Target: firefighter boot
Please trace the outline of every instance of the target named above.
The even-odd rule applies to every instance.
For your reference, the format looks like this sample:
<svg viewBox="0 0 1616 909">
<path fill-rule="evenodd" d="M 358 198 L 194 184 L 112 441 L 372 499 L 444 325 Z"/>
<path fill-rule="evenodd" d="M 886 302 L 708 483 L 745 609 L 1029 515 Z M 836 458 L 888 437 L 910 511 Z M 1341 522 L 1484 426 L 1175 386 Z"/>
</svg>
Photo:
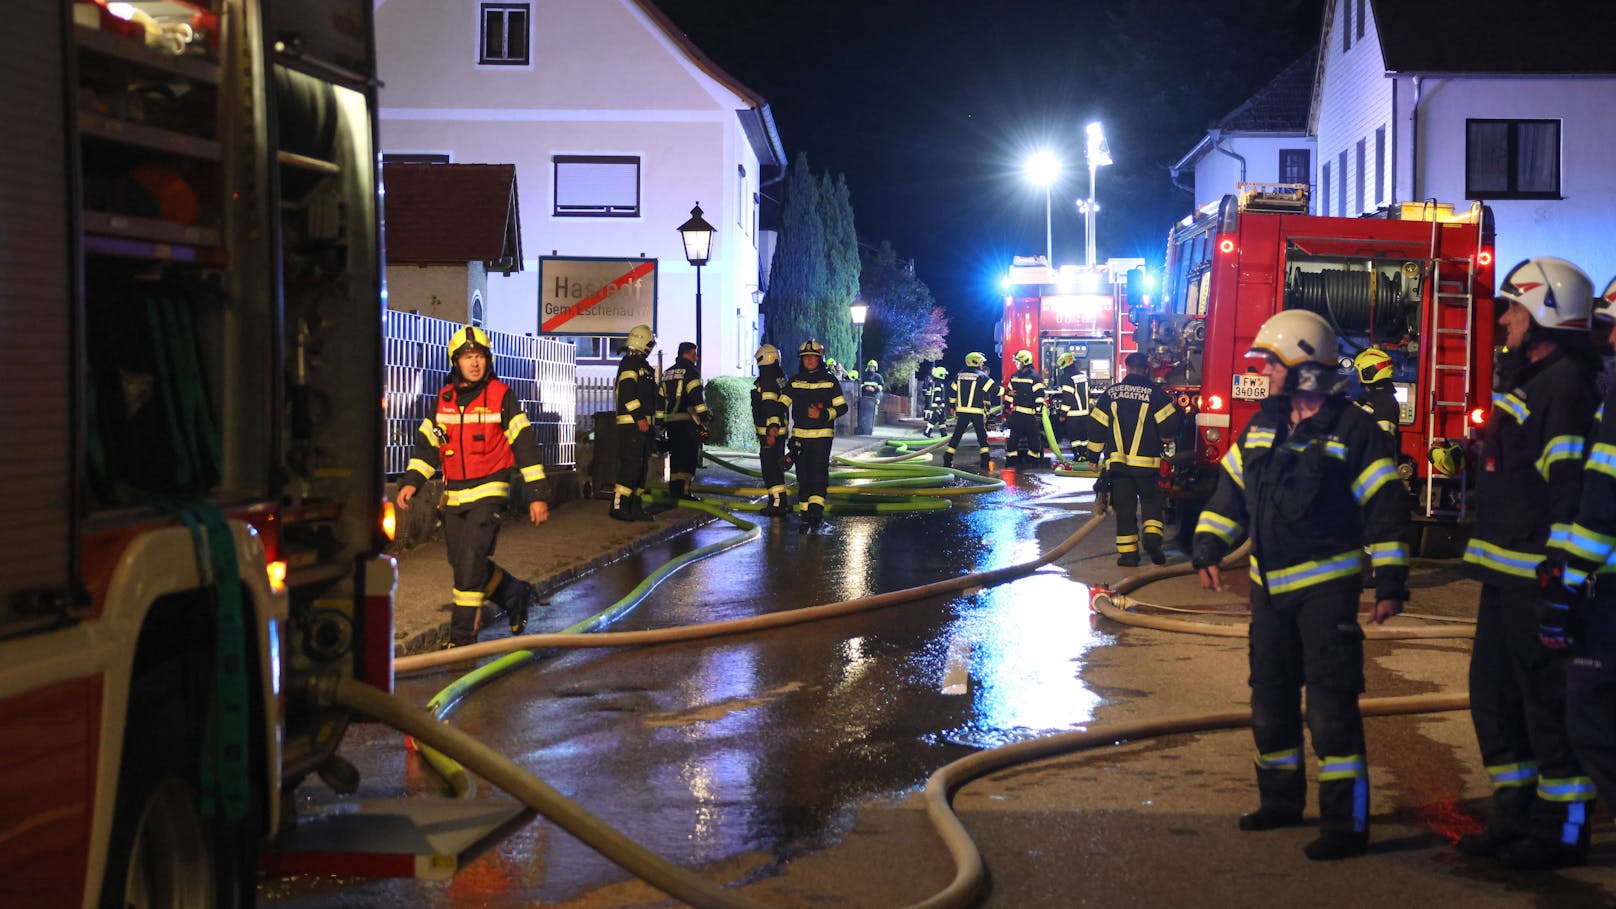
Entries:
<svg viewBox="0 0 1616 909">
<path fill-rule="evenodd" d="M 980 456 L 979 463 L 979 473 L 984 476 L 988 475 L 991 469 L 991 463 L 989 454 L 985 452 Z"/>
<path fill-rule="evenodd" d="M 632 514 L 632 506 L 637 497 L 632 493 L 620 488 L 614 491 L 609 517 L 616 520 L 625 521 L 631 521 L 635 520 Z"/>
<path fill-rule="evenodd" d="M 944 453 L 942 463 L 945 468 L 952 468 L 954 457 L 952 450 Z"/>
<path fill-rule="evenodd" d="M 1570 844 L 1540 836 L 1527 836 L 1501 848 L 1498 852 L 1498 857 L 1504 865 L 1517 870 L 1548 870 L 1585 865 L 1588 859 L 1589 845 L 1589 824 L 1583 823 L 1576 843 Z M 1585 803 L 1573 803 L 1580 807 L 1586 808 Z"/>
<path fill-rule="evenodd" d="M 1145 534 L 1142 538 L 1142 544 L 1145 551 L 1154 565 L 1164 565 L 1167 559 L 1162 547 L 1162 539 L 1160 535 L 1154 534 Z"/>
<path fill-rule="evenodd" d="M 1504 850 L 1527 836 L 1532 806 L 1536 800 L 1535 787 L 1515 785 L 1495 789 L 1493 797 L 1494 815 L 1487 828 L 1480 832 L 1460 837 L 1454 846 L 1461 854 L 1474 857 L 1496 857 Z"/>
<path fill-rule="evenodd" d="M 1368 833 L 1345 830 L 1324 830 L 1318 838 L 1304 848 L 1304 854 L 1312 861 L 1331 861 L 1363 855 L 1367 851 Z"/>
<path fill-rule="evenodd" d="M 627 520 L 641 522 L 653 522 L 657 518 L 645 511 L 645 505 L 643 493 L 637 493 L 629 497 Z"/>
</svg>

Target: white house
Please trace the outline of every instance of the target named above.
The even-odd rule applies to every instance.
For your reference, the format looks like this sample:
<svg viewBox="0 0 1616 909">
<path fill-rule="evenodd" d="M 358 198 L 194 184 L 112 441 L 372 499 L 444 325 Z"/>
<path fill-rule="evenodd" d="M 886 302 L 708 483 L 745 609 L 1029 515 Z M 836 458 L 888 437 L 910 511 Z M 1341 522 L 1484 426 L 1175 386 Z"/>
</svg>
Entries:
<svg viewBox="0 0 1616 909">
<path fill-rule="evenodd" d="M 1315 141 L 1309 133 L 1308 114 L 1318 61 L 1316 52 L 1311 51 L 1295 61 L 1250 98 L 1219 121 L 1187 154 L 1169 168 L 1175 185 L 1194 194 L 1196 211 L 1215 204 L 1242 182 L 1281 183 L 1312 183 Z M 1191 176 L 1193 186 L 1184 185 L 1184 176 Z"/>
<path fill-rule="evenodd" d="M 670 353 L 679 341 L 696 340 L 696 270 L 687 262 L 677 229 L 697 204 L 717 231 L 708 263 L 701 272 L 703 367 L 706 374 L 749 373 L 760 328 L 754 292 L 766 288 L 773 235 L 759 227 L 763 189 L 783 175 L 786 158 L 767 103 L 708 59 L 647 0 L 376 0 L 375 22 L 381 89 L 380 138 L 388 161 L 515 164 L 520 198 L 522 269 L 488 276 L 487 325 L 495 330 L 539 333 L 540 257 L 655 259 L 658 347 Z M 604 338 L 578 338 L 580 374 L 608 373 L 616 358 Z"/>
<path fill-rule="evenodd" d="M 1436 0 L 1327 0 L 1311 112 L 1311 130 L 1318 140 L 1315 210 L 1331 215 L 1358 215 L 1386 203 L 1434 198 L 1463 208 L 1469 199 L 1486 202 L 1495 214 L 1498 273 L 1534 254 L 1561 256 L 1586 269 L 1599 289 L 1616 273 L 1616 167 L 1609 164 L 1616 134 L 1616 4 L 1552 0 L 1530 7 L 1513 7 L 1510 16 Z"/>
</svg>

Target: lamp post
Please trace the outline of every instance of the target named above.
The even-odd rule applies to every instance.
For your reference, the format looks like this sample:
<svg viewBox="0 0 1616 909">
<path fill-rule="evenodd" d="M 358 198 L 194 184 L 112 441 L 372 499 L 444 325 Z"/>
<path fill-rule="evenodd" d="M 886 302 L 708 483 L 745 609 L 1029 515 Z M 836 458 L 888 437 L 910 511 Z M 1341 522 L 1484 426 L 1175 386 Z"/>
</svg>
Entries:
<svg viewBox="0 0 1616 909">
<path fill-rule="evenodd" d="M 1053 267 L 1051 196 L 1052 186 L 1059 178 L 1061 171 L 1061 163 L 1049 150 L 1040 150 L 1027 159 L 1025 166 L 1027 177 L 1032 184 L 1045 189 L 1046 199 L 1046 263 Z"/>
<path fill-rule="evenodd" d="M 857 331 L 855 362 L 859 369 L 863 369 L 864 361 L 862 355 L 862 338 L 864 326 L 868 312 L 868 305 L 859 297 L 849 306 L 851 320 Z"/>
<path fill-rule="evenodd" d="M 1113 164 L 1101 123 L 1097 121 L 1086 125 L 1086 160 L 1089 172 L 1089 189 L 1088 198 L 1078 204 L 1085 216 L 1085 258 L 1087 267 L 1092 268 L 1096 265 L 1096 250 L 1095 221 L 1098 208 L 1095 198 L 1095 186 L 1098 167 Z"/>
<path fill-rule="evenodd" d="M 702 218 L 702 211 L 698 202 L 691 211 L 691 217 L 676 229 L 681 233 L 686 259 L 696 270 L 695 323 L 695 342 L 699 352 L 702 348 L 702 313 L 701 266 L 705 265 L 709 258 L 711 243 L 715 228 Z"/>
</svg>

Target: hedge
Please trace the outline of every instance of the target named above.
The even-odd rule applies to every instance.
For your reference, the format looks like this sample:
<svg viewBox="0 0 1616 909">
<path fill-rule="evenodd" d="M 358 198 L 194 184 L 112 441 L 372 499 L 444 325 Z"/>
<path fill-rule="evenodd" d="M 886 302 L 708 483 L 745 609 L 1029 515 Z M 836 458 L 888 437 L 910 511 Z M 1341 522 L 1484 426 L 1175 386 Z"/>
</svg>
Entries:
<svg viewBox="0 0 1616 909">
<path fill-rule="evenodd" d="M 752 421 L 750 395 L 754 382 L 751 378 L 736 376 L 718 376 L 706 381 L 705 397 L 711 413 L 709 445 L 729 448 L 751 450 L 757 447 L 755 426 Z"/>
</svg>

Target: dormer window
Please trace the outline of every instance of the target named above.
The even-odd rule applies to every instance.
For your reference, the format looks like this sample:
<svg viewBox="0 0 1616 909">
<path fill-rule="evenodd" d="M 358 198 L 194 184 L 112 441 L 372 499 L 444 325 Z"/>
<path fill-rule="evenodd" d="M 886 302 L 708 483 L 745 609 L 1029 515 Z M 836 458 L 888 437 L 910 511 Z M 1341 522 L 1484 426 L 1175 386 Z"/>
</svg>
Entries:
<svg viewBox="0 0 1616 909">
<path fill-rule="evenodd" d="M 531 3 L 486 2 L 480 4 L 481 30 L 478 63 L 485 66 L 530 66 Z"/>
</svg>

